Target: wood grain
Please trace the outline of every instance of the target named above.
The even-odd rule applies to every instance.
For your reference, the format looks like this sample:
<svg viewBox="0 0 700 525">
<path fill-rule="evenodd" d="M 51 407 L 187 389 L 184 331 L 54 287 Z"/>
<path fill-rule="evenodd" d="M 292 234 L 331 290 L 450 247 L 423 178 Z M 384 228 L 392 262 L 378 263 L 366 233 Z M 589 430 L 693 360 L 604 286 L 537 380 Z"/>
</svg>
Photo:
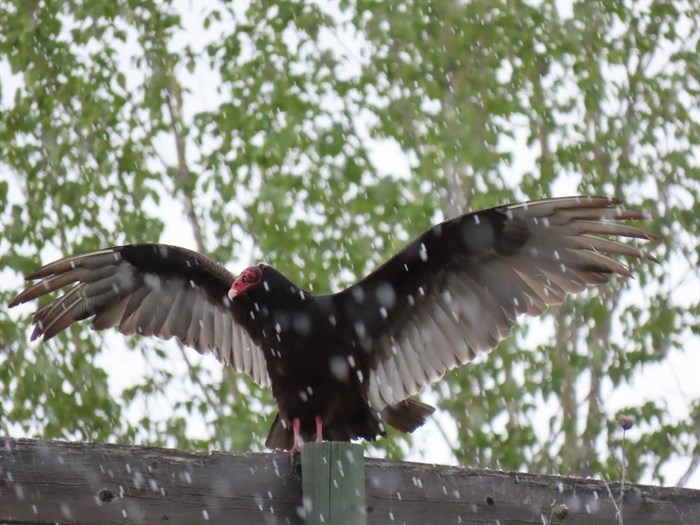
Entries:
<svg viewBox="0 0 700 525">
<path fill-rule="evenodd" d="M 303 525 L 302 480 L 293 472 L 289 453 L 193 453 L 161 448 L 0 438 L 0 523 L 43 524 L 211 524 Z M 604 482 L 598 480 L 536 475 L 371 459 L 365 459 L 365 473 L 367 524 L 464 524 L 537 525 L 572 524 L 619 525 Z M 700 525 L 700 491 L 628 484 L 624 506 L 624 525 L 668 524 L 679 525 Z M 616 497 L 620 489 L 618 483 L 610 483 L 610 489 Z"/>
</svg>

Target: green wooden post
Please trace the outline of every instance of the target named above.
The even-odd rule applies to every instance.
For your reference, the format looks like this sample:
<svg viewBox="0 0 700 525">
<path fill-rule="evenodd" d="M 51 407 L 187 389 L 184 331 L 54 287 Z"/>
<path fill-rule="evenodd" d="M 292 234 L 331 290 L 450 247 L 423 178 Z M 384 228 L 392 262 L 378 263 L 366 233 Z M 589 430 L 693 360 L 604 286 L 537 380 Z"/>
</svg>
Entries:
<svg viewBox="0 0 700 525">
<path fill-rule="evenodd" d="M 326 525 L 331 524 L 366 525 L 366 517 L 364 465 L 363 449 L 359 445 L 342 442 L 305 443 L 301 448 L 301 460 L 303 501 L 305 512 L 305 525 Z"/>
</svg>

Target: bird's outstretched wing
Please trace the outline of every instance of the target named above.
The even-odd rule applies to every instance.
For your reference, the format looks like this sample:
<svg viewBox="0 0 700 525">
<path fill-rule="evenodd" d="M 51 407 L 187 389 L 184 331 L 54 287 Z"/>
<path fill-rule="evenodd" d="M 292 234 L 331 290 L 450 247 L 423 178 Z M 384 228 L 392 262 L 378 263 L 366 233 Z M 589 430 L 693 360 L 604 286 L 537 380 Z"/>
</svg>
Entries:
<svg viewBox="0 0 700 525">
<path fill-rule="evenodd" d="M 120 332 L 169 339 L 173 337 L 203 353 L 211 352 L 221 361 L 238 371 L 248 373 L 261 387 L 269 384 L 263 352 L 252 341 L 245 330 L 246 314 L 228 299 L 227 293 L 234 279 L 233 275 L 220 265 L 197 253 L 183 248 L 160 244 L 134 244 L 114 247 L 94 252 L 64 258 L 46 265 L 28 276 L 26 280 L 42 279 L 21 293 L 10 303 L 10 307 L 38 298 L 56 290 L 72 285 L 64 294 L 42 305 L 33 315 L 34 331 L 31 338 L 50 339 L 76 321 L 93 317 L 92 328 L 99 330 L 116 326 Z"/>
<path fill-rule="evenodd" d="M 610 274 L 630 275 L 630 269 L 609 255 L 655 260 L 649 253 L 602 236 L 631 237 L 649 239 L 656 236 L 622 221 L 647 218 L 643 212 L 622 209 L 618 200 L 601 197 L 567 197 L 503 206 L 468 214 L 443 222 L 426 231 L 367 277 L 335 296 L 336 302 L 352 321 L 361 348 L 371 355 L 372 368 L 369 379 L 369 401 L 377 411 L 402 401 L 438 379 L 448 370 L 471 361 L 478 353 L 491 350 L 508 335 L 519 314 L 541 315 L 549 305 L 561 303 L 566 295 L 582 291 L 589 285 L 606 283 Z"/>
</svg>

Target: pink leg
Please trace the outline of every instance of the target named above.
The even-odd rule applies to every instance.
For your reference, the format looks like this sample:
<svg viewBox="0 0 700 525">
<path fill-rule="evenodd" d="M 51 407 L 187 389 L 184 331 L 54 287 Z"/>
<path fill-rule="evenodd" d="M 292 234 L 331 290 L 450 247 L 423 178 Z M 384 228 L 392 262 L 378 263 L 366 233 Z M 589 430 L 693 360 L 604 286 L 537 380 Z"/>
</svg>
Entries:
<svg viewBox="0 0 700 525">
<path fill-rule="evenodd" d="M 292 456 L 296 452 L 298 452 L 301 444 L 300 431 L 300 418 L 294 418 L 293 420 L 294 442 L 293 446 L 291 450 Z"/>
<path fill-rule="evenodd" d="M 321 416 L 317 416 L 315 417 L 316 427 L 316 441 L 317 443 L 322 441 L 323 439 L 322 429 L 323 427 L 323 422 Z"/>
</svg>

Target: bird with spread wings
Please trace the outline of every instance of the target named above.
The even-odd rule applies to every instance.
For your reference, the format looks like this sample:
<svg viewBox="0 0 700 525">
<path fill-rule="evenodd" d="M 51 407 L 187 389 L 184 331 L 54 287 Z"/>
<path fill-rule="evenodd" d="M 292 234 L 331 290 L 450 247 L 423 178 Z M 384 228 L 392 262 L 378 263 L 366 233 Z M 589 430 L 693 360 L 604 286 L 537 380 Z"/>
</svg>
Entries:
<svg viewBox="0 0 700 525">
<path fill-rule="evenodd" d="M 630 269 L 614 256 L 656 261 L 650 253 L 609 237 L 650 239 L 656 236 L 626 222 L 648 218 L 640 211 L 624 209 L 618 200 L 602 197 L 565 197 L 495 207 L 446 220 L 428 229 L 367 276 L 339 293 L 315 296 L 299 288 L 271 266 L 261 264 L 247 268 L 236 276 L 205 256 L 183 248 L 159 244 L 130 244 L 68 257 L 48 264 L 27 276 L 27 281 L 40 280 L 13 299 L 11 307 L 69 287 L 63 294 L 41 305 L 33 315 L 33 338 L 48 340 L 75 322 L 91 318 L 94 330 L 116 327 L 123 334 L 174 338 L 202 353 L 211 353 L 226 365 L 271 388 L 279 410 L 266 441 L 269 448 L 297 450 L 301 441 L 371 439 L 385 435 L 385 423 L 407 433 L 422 425 L 434 409 L 410 397 L 441 378 L 448 370 L 468 363 L 480 353 L 494 349 L 509 334 L 519 314 L 537 315 L 590 285 L 606 284 L 610 275 L 630 276 Z"/>
</svg>

